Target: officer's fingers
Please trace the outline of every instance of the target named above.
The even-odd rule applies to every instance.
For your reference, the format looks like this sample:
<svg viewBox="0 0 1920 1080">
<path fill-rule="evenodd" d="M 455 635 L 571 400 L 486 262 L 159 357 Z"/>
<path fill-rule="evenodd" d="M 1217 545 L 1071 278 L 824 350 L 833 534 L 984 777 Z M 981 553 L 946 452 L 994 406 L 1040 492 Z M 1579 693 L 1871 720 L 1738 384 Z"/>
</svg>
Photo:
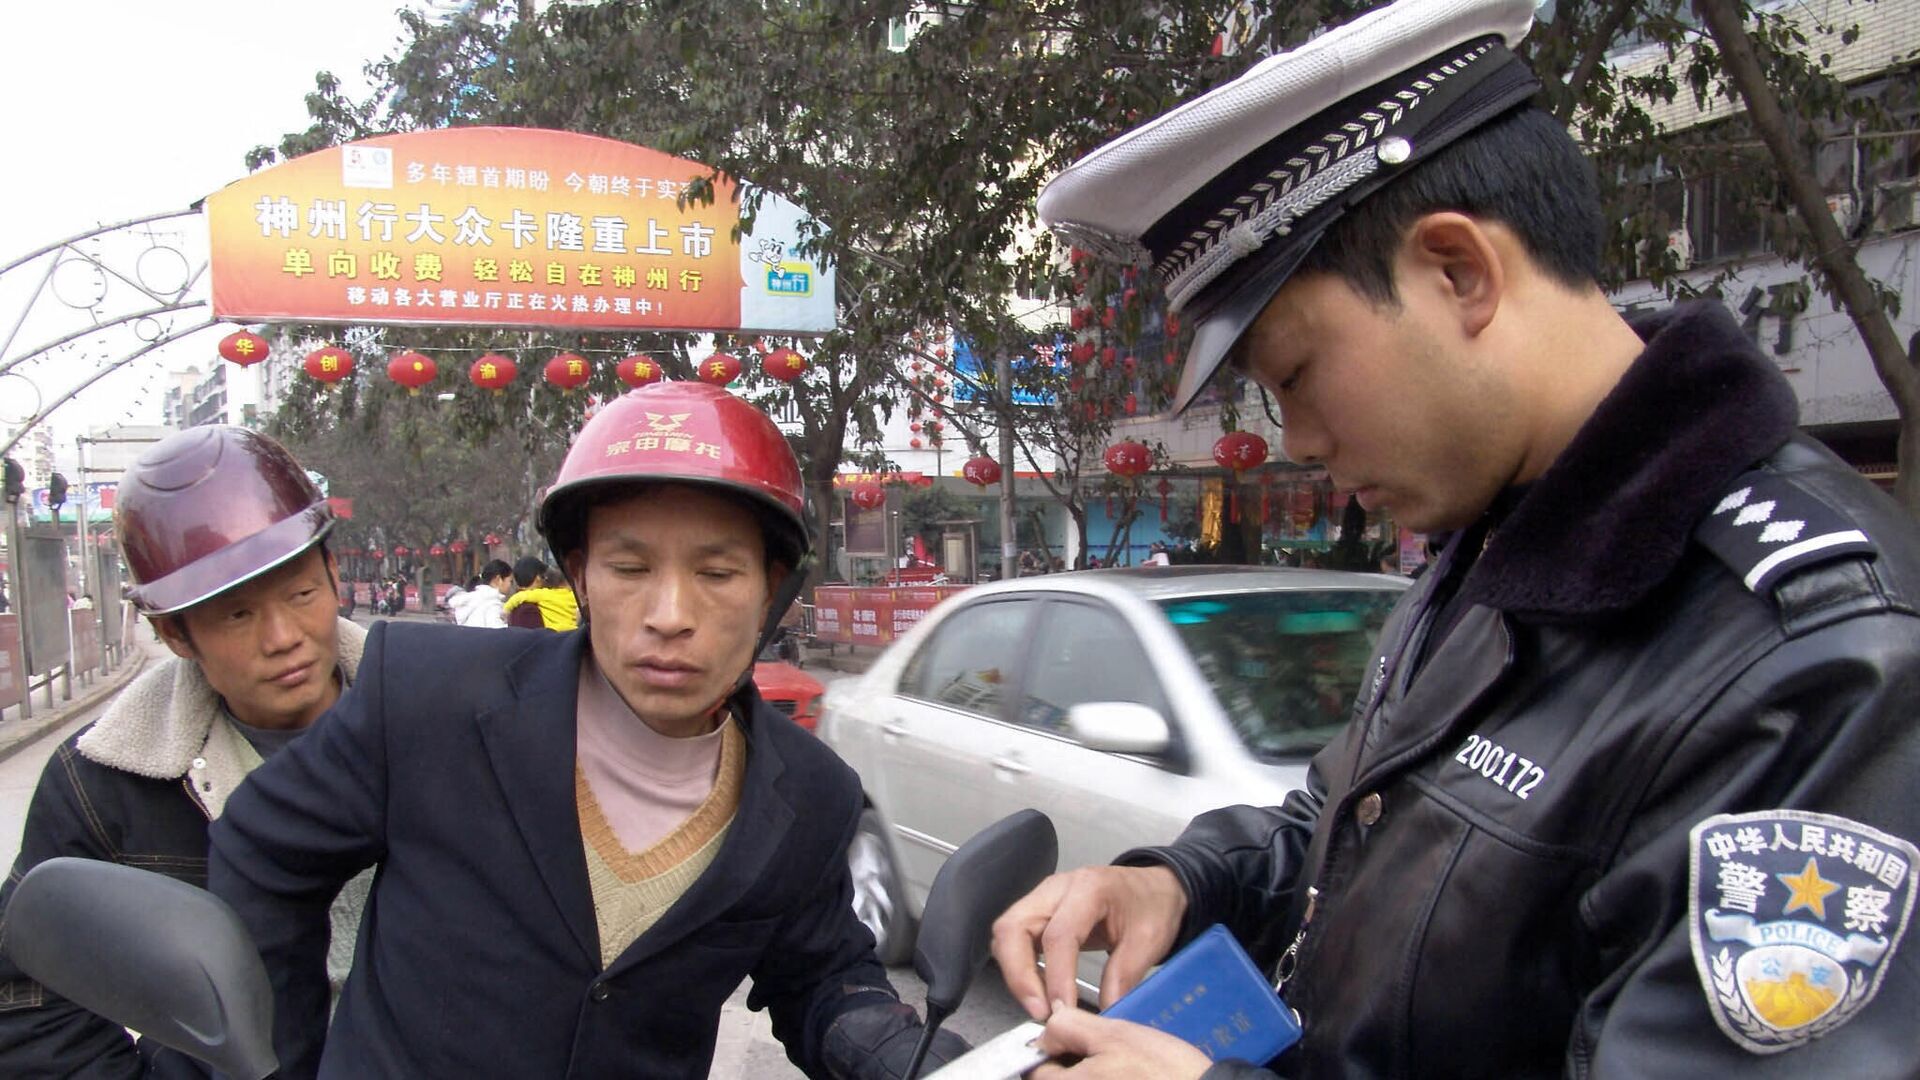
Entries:
<svg viewBox="0 0 1920 1080">
<path fill-rule="evenodd" d="M 1099 997 L 1100 1009 L 1106 1009 L 1140 982 L 1152 966 L 1165 956 L 1171 944 L 1170 938 L 1150 940 L 1146 934 L 1134 933 L 1126 936 L 1112 951 L 1102 973 Z"/>
<path fill-rule="evenodd" d="M 1082 1057 L 1090 1056 L 1103 1048 L 1101 1036 L 1111 1037 L 1118 1022 L 1103 1019 L 1095 1014 L 1081 1010 L 1065 1000 L 1058 1000 L 1041 1036 L 1037 1041 L 1038 1047 L 1052 1058 L 1067 1055 Z"/>
<path fill-rule="evenodd" d="M 1005 911 L 993 924 L 992 953 L 1009 991 L 1034 1020 L 1044 1021 L 1048 1014 L 1047 996 L 1036 962 L 1035 943 L 1050 922 L 1066 886 L 1063 875 L 1052 875 Z"/>
<path fill-rule="evenodd" d="M 1200 1077 L 1211 1064 L 1204 1054 L 1185 1041 L 1137 1024 L 1107 1019 L 1059 1004 L 1037 1045 L 1051 1056 L 1074 1055 L 1083 1060 L 1069 1071 L 1050 1064 L 1031 1074 L 1038 1080 L 1047 1080 L 1048 1076 L 1118 1078 L 1130 1080 L 1189 1080 Z"/>
</svg>

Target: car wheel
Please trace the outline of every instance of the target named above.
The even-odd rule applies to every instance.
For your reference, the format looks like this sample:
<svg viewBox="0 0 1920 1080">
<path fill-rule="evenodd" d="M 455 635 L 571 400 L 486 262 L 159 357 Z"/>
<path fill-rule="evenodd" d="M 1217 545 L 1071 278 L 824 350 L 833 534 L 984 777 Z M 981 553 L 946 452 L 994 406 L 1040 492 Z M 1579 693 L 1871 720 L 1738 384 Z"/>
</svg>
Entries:
<svg viewBox="0 0 1920 1080">
<path fill-rule="evenodd" d="M 903 964 L 911 958 L 914 933 L 913 920 L 906 908 L 906 893 L 903 880 L 892 858 L 878 813 L 870 809 L 863 812 L 848 853 L 855 914 L 874 936 L 876 957 L 885 965 Z"/>
</svg>

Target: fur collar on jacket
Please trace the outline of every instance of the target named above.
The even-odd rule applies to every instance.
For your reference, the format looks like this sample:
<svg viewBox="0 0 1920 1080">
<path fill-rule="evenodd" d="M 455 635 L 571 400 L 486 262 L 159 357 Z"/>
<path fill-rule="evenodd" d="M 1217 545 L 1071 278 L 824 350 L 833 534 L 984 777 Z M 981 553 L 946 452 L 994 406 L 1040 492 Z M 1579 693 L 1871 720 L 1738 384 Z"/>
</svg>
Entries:
<svg viewBox="0 0 1920 1080">
<path fill-rule="evenodd" d="M 1497 530 L 1462 588 L 1462 598 L 1530 619 L 1564 621 L 1624 611 L 1644 599 L 1676 570 L 1696 526 L 1726 493 L 1730 482 L 1785 443 L 1794 434 L 1798 413 L 1795 393 L 1720 303 L 1707 301 L 1678 306 L 1633 324 L 1648 345 L 1554 463 L 1536 481 Z"/>
<path fill-rule="evenodd" d="M 155 779 L 176 779 L 199 767 L 194 762 L 220 741 L 210 739 L 216 717 L 221 716 L 221 702 L 197 664 L 176 655 L 144 672 L 116 696 L 104 714 L 77 742 L 82 756 L 111 768 Z M 367 630 L 345 619 L 338 619 L 338 664 L 346 684 L 351 684 L 362 656 Z"/>
</svg>

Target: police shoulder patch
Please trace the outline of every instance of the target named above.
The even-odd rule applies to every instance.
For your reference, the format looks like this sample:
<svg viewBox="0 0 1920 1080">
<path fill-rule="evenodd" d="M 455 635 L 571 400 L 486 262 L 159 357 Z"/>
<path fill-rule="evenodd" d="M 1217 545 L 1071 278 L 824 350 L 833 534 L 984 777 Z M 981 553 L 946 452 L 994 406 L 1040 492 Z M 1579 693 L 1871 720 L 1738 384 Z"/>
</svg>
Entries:
<svg viewBox="0 0 1920 1080">
<path fill-rule="evenodd" d="M 1689 925 L 1693 954 L 1709 1008 L 1722 1031 L 1741 1047 L 1758 1054 L 1780 1053 L 1820 1037 L 1855 1017 L 1875 996 L 1906 929 L 1914 907 L 1920 852 L 1908 841 L 1843 817 L 1785 809 L 1709 817 L 1690 831 Z"/>
<path fill-rule="evenodd" d="M 1729 492 L 1695 531 L 1698 538 L 1736 573 L 1751 591 L 1765 596 L 1774 584 L 1798 568 L 1848 555 L 1871 554 L 1877 550 L 1873 542 L 1849 517 L 1789 478 L 1765 471 L 1752 471 L 1735 480 Z"/>
</svg>

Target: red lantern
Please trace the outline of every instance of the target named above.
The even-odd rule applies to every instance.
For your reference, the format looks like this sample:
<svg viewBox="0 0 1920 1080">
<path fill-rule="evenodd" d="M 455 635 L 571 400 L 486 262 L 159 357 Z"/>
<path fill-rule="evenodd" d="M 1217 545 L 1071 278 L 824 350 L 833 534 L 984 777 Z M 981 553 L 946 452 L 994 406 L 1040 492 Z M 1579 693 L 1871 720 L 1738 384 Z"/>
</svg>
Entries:
<svg viewBox="0 0 1920 1080">
<path fill-rule="evenodd" d="M 1160 522 L 1165 523 L 1168 519 L 1169 497 L 1174 485 L 1167 478 L 1163 477 L 1155 484 L 1155 489 L 1160 497 Z"/>
<path fill-rule="evenodd" d="M 411 395 L 418 395 L 421 388 L 434 380 L 437 375 L 437 366 L 432 359 L 418 352 L 406 351 L 395 356 L 390 362 L 387 369 L 389 377 L 394 381 L 406 387 Z"/>
<path fill-rule="evenodd" d="M 921 448 L 923 444 L 921 438 L 915 437 L 910 440 L 910 448 L 917 450 Z"/>
<path fill-rule="evenodd" d="M 1213 456 L 1217 463 L 1232 474 L 1232 488 L 1230 492 L 1231 521 L 1237 522 L 1241 519 L 1238 504 L 1238 489 L 1241 483 L 1241 473 L 1264 463 L 1268 455 L 1268 447 L 1264 439 L 1249 432 L 1235 431 L 1224 435 L 1214 443 Z"/>
<path fill-rule="evenodd" d="M 429 548 L 429 554 L 436 557 L 444 555 L 447 552 L 443 545 L 435 544 Z"/>
<path fill-rule="evenodd" d="M 379 548 L 373 548 L 366 553 L 370 558 L 379 559 L 384 558 L 385 554 L 384 550 Z"/>
<path fill-rule="evenodd" d="M 1103 455 L 1103 461 L 1109 471 L 1130 481 L 1147 472 L 1151 466 L 1151 451 L 1142 443 L 1131 441 L 1124 441 L 1110 446 Z"/>
<path fill-rule="evenodd" d="M 807 370 L 808 362 L 802 354 L 791 348 L 782 348 L 774 350 L 762 360 L 762 371 L 769 377 L 778 381 L 790 383 L 797 379 Z"/>
<path fill-rule="evenodd" d="M 409 549 L 404 546 L 395 546 L 393 552 L 395 556 L 403 558 L 409 554 Z"/>
<path fill-rule="evenodd" d="M 218 350 L 221 357 L 240 366 L 245 367 L 266 359 L 269 351 L 267 340 L 252 331 L 240 330 L 228 335 L 219 342 Z"/>
<path fill-rule="evenodd" d="M 489 353 L 481 356 L 469 368 L 469 380 L 480 388 L 490 390 L 497 395 L 503 394 L 505 387 L 512 383 L 517 376 L 517 366 L 513 360 L 503 355 Z"/>
<path fill-rule="evenodd" d="M 998 483 L 1002 475 L 1002 469 L 993 458 L 983 455 L 969 459 L 964 465 L 962 471 L 963 478 L 976 486 L 984 488 Z"/>
<path fill-rule="evenodd" d="M 1265 462 L 1268 455 L 1268 447 L 1264 439 L 1250 432 L 1236 431 L 1225 434 L 1215 442 L 1212 452 L 1214 459 L 1222 468 L 1237 472 L 1257 467 Z"/>
<path fill-rule="evenodd" d="M 463 554 L 468 551 L 469 546 L 465 540 L 455 540 L 448 546 L 448 550 L 454 554 Z"/>
<path fill-rule="evenodd" d="M 660 380 L 664 374 L 659 364 L 646 355 L 635 355 L 622 360 L 617 367 L 616 374 L 624 382 L 631 387 L 636 388 L 652 384 Z"/>
<path fill-rule="evenodd" d="M 569 392 L 579 387 L 588 380 L 590 373 L 588 362 L 577 354 L 567 353 L 559 353 L 545 365 L 544 374 L 546 381 Z"/>
<path fill-rule="evenodd" d="M 740 360 L 728 354 L 717 352 L 700 362 L 698 370 L 700 379 L 711 384 L 724 387 L 737 378 L 742 369 Z"/>
<path fill-rule="evenodd" d="M 305 359 L 303 366 L 309 376 L 328 385 L 350 376 L 354 367 L 353 356 L 345 350 L 336 346 L 327 346 L 309 353 Z"/>
<path fill-rule="evenodd" d="M 855 486 L 850 493 L 850 498 L 854 505 L 863 509 L 875 509 L 883 505 L 886 499 L 886 494 L 883 488 L 877 484 L 867 483 Z"/>
<path fill-rule="evenodd" d="M 503 543 L 502 538 L 496 534 L 489 533 L 484 536 L 482 543 L 488 546 L 494 546 Z"/>
</svg>

